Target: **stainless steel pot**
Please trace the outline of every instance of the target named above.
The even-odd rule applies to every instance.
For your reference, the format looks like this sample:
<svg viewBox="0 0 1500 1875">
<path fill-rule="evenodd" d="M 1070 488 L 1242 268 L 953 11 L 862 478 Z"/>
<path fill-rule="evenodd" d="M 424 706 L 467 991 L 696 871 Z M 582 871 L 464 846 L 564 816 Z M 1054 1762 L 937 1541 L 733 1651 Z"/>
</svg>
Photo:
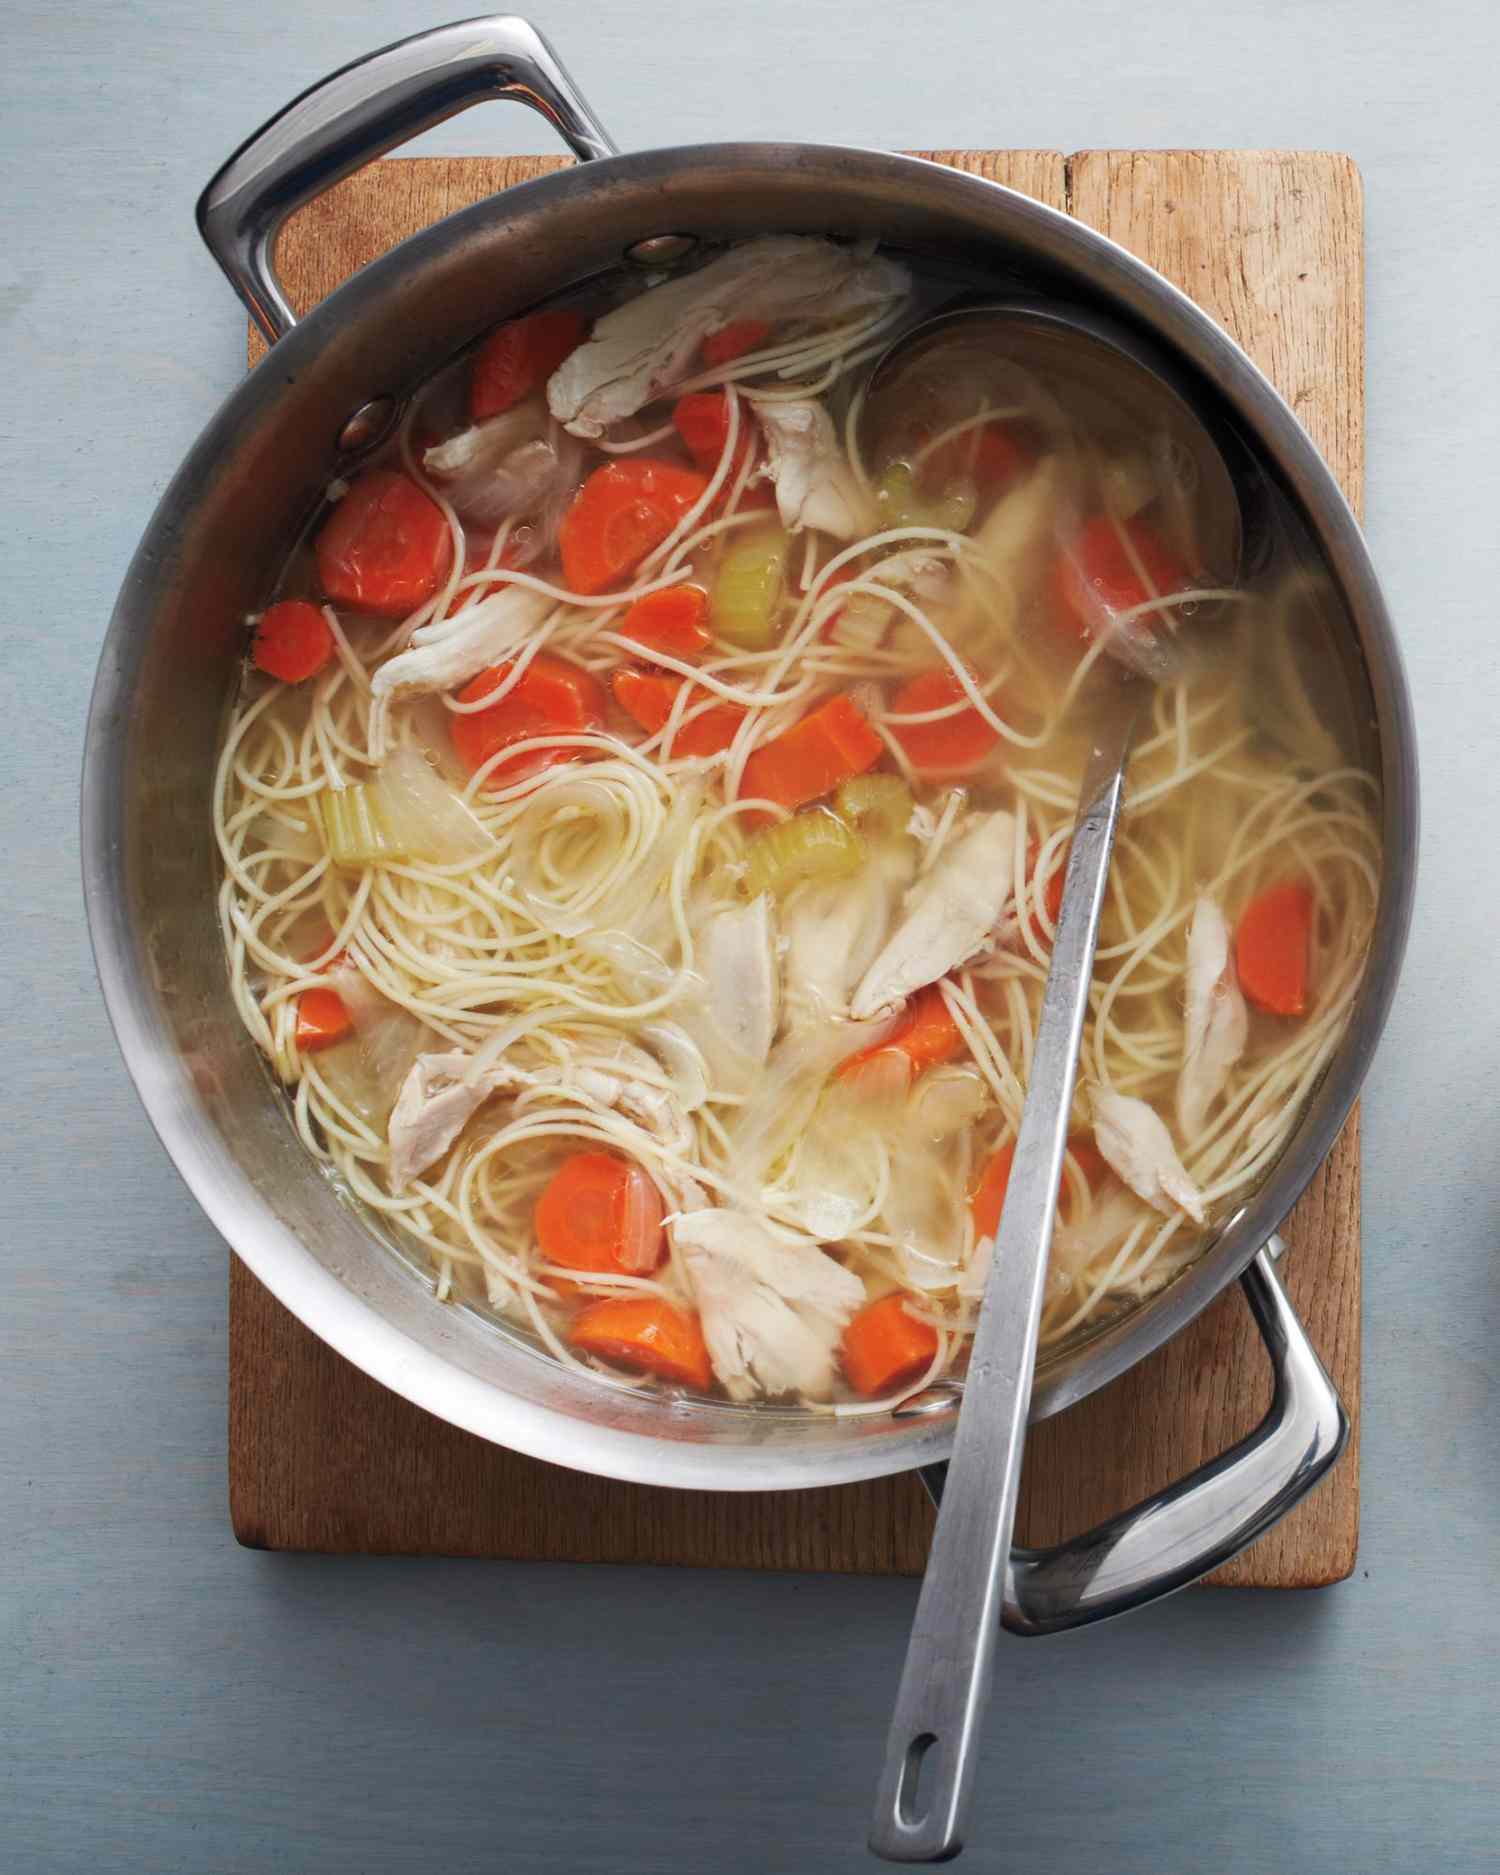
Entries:
<svg viewBox="0 0 1500 1875">
<path fill-rule="evenodd" d="M 235 153 L 204 194 L 198 215 L 205 240 L 274 347 L 208 426 L 164 496 L 126 576 L 105 643 L 88 729 L 82 803 L 85 888 L 100 977 L 127 1062 L 164 1144 L 211 1219 L 263 1282 L 316 1333 L 375 1378 L 453 1424 L 546 1460 L 650 1484 L 738 1489 L 798 1488 L 940 1465 L 951 1439 L 951 1413 L 838 1420 L 801 1411 L 643 1398 L 580 1379 L 465 1310 L 440 1306 L 309 1161 L 230 999 L 215 915 L 209 784 L 249 611 L 264 602 L 285 553 L 334 475 L 346 469 L 410 389 L 496 321 L 629 256 L 659 259 L 691 243 L 777 230 L 867 234 L 1110 311 L 1167 349 L 1207 406 L 1235 426 L 1304 515 L 1350 610 L 1367 679 L 1384 791 L 1385 880 L 1370 967 L 1349 1033 L 1275 1173 L 1195 1267 L 1143 1307 L 1040 1370 L 1032 1414 L 1044 1417 L 1091 1393 L 1158 1346 L 1240 1277 L 1276 1368 L 1275 1400 L 1265 1424 L 1238 1448 L 1154 1502 L 1056 1552 L 1015 1554 L 1006 1619 L 1025 1632 L 1089 1620 L 1188 1582 L 1260 1534 L 1324 1473 L 1342 1445 L 1347 1422 L 1263 1248 L 1337 1136 L 1368 1065 L 1394 988 L 1413 889 L 1416 807 L 1413 730 L 1397 648 L 1359 531 L 1328 470 L 1274 391 L 1212 321 L 1153 271 L 1065 215 L 969 175 L 886 153 L 797 144 L 704 145 L 619 156 L 541 37 L 521 20 L 487 17 L 422 34 L 346 68 L 304 94 Z M 384 150 L 475 102 L 497 96 L 530 104 L 558 130 L 580 163 L 451 216 L 362 271 L 299 324 L 275 281 L 271 245 L 287 213 Z"/>
</svg>

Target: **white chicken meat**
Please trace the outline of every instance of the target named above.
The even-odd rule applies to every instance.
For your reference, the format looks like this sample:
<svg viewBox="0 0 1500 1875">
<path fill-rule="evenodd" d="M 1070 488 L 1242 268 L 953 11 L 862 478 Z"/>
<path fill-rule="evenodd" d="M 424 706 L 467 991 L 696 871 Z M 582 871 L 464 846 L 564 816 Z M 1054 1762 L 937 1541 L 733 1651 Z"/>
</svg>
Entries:
<svg viewBox="0 0 1500 1875">
<path fill-rule="evenodd" d="M 965 829 L 946 846 L 932 867 L 907 893 L 895 930 L 860 982 L 852 1001 L 852 1013 L 858 1020 L 890 1007 L 979 954 L 991 944 L 1012 896 L 1015 820 L 1007 811 L 999 810 L 974 816 Z"/>
<path fill-rule="evenodd" d="M 1198 897 L 1189 929 L 1186 970 L 1185 1053 L 1177 1087 L 1176 1110 L 1179 1135 L 1190 1141 L 1200 1130 L 1248 1041 L 1248 1011 L 1233 968 L 1228 924 L 1217 902 L 1206 894 Z"/>
<path fill-rule="evenodd" d="M 751 1212 L 704 1208 L 671 1218 L 668 1231 L 694 1294 L 714 1371 L 732 1399 L 797 1394 L 810 1399 L 827 1399 L 834 1386 L 837 1347 L 845 1325 L 864 1299 L 863 1282 L 810 1242 L 790 1243 L 773 1236 Z"/>
<path fill-rule="evenodd" d="M 1100 1087 L 1092 1091 L 1095 1142 L 1106 1163 L 1132 1191 L 1162 1214 L 1170 1217 L 1180 1210 L 1201 1226 L 1207 1216 L 1202 1195 L 1180 1162 L 1167 1127 L 1147 1102 Z"/>
<path fill-rule="evenodd" d="M 754 410 L 768 447 L 768 474 L 774 486 L 782 525 L 793 533 L 809 527 L 848 542 L 872 534 L 878 522 L 874 502 L 852 471 L 827 410 L 818 402 L 798 400 L 759 403 Z"/>
<path fill-rule="evenodd" d="M 539 627 L 555 603 L 550 598 L 515 585 L 508 585 L 469 605 L 452 619 L 435 620 L 413 631 L 410 646 L 377 669 L 370 683 L 376 703 L 386 705 L 407 696 L 455 689 L 486 668 L 516 653 Z"/>
<path fill-rule="evenodd" d="M 578 1066 L 524 1069 L 502 1060 L 472 1076 L 473 1057 L 461 1051 L 432 1052 L 418 1057 L 404 1081 L 389 1122 L 390 1180 L 397 1190 L 428 1167 L 448 1149 L 476 1111 L 493 1095 L 545 1090 L 576 1098 L 581 1104 L 616 1111 L 641 1128 L 665 1150 L 677 1155 L 689 1155 L 693 1145 L 692 1127 L 675 1095 L 639 1073 L 655 1071 L 656 1063 L 642 1051 L 622 1040 L 610 1055 L 591 1056 Z"/>
<path fill-rule="evenodd" d="M 776 236 L 740 243 L 696 271 L 666 281 L 597 320 L 590 338 L 561 364 L 547 385 L 550 412 L 575 435 L 592 439 L 676 387 L 698 368 L 701 341 L 736 320 L 836 322 L 898 303 L 910 292 L 910 274 L 900 264 L 857 247 L 843 247 L 814 237 Z"/>
</svg>

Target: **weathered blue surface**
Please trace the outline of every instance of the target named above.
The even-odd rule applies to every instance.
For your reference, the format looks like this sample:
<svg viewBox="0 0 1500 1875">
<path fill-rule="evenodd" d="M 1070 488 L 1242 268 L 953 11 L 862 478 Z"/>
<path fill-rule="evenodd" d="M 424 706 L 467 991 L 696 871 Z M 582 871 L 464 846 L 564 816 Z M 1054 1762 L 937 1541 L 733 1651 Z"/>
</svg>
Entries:
<svg viewBox="0 0 1500 1875">
<path fill-rule="evenodd" d="M 869 1867 L 860 1843 L 914 1590 L 891 1582 L 254 1557 L 234 1548 L 224 1505 L 224 1250 L 171 1173 L 126 1081 L 94 990 L 76 883 L 75 786 L 82 719 L 102 622 L 130 550 L 176 460 L 243 366 L 243 321 L 191 233 L 195 191 L 235 140 L 304 83 L 347 58 L 442 16 L 399 4 L 11 4 L 0 13 L 0 536 L 4 539 L 0 852 L 4 857 L 3 1299 L 0 1306 L 0 1868 L 7 1872 L 565 1870 L 567 1875 L 830 1875 Z M 541 18 L 623 147 L 722 136 L 809 137 L 895 146 L 1283 145 L 1349 149 L 1365 173 L 1369 245 L 1369 531 L 1403 630 L 1422 730 L 1427 802 L 1423 887 L 1407 979 L 1366 1100 L 1367 1310 L 1363 1554 L 1354 1580 L 1321 1596 L 1194 1596 L 1091 1636 L 1005 1648 L 971 1868 L 1093 1875 L 1494 1869 L 1500 1862 L 1500 1510 L 1497 815 L 1500 205 L 1490 132 L 1500 30 L 1488 5 L 1242 1 L 1157 12 L 1112 1 L 937 5 L 552 0 Z M 496 108 L 444 128 L 425 148 L 517 152 L 545 142 L 534 119 Z"/>
</svg>

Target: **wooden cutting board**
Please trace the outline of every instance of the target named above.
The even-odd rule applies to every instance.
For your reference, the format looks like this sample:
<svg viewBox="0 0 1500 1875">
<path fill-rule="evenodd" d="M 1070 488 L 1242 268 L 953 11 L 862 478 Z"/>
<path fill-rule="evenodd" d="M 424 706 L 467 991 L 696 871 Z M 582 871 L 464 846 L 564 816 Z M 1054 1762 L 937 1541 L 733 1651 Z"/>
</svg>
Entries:
<svg viewBox="0 0 1500 1875">
<path fill-rule="evenodd" d="M 924 1567 L 933 1514 L 914 1478 L 790 1494 L 688 1493 L 618 1484 L 534 1462 L 454 1429 L 382 1388 L 321 1344 L 231 1259 L 229 1468 L 232 1526 L 242 1544 L 280 1549 L 917 1573 Z M 1066 209 L 1156 266 L 1224 325 L 1283 392 L 1359 507 L 1363 476 L 1363 239 L 1360 177 L 1348 157 L 1304 152 L 922 152 Z M 1018 1539 L 1041 1544 L 1074 1534 L 1194 1468 L 1252 1428 L 1270 1400 L 1269 1367 L 1237 1286 L 1166 1348 L 1090 1400 L 1033 1430 L 1028 1445 Z M 1314 1587 L 1346 1577 L 1354 1566 L 1358 1525 L 1360 1342 L 1359 1126 L 1356 1113 L 1289 1223 L 1289 1289 L 1354 1420 L 1350 1447 L 1330 1478 L 1294 1514 L 1211 1581 L 1237 1586 Z M 565 158 L 387 160 L 346 181 L 289 223 L 280 242 L 280 273 L 300 310 L 400 239 L 491 192 L 562 166 Z"/>
</svg>

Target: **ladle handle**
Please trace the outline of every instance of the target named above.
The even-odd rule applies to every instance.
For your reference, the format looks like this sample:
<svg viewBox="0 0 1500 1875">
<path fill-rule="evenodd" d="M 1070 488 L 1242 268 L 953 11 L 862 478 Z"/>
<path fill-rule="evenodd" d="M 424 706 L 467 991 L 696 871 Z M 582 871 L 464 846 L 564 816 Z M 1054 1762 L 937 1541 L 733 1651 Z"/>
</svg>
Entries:
<svg viewBox="0 0 1500 1875">
<path fill-rule="evenodd" d="M 544 37 L 523 18 L 499 15 L 467 20 L 414 35 L 347 65 L 301 94 L 241 145 L 214 176 L 198 201 L 197 216 L 201 236 L 266 338 L 273 344 L 297 323 L 274 269 L 274 245 L 281 226 L 292 212 L 393 147 L 485 99 L 512 99 L 545 116 L 580 161 L 615 154 L 615 147 Z"/>
<path fill-rule="evenodd" d="M 1137 707 L 1134 694 L 1123 695 L 1097 744 L 1086 773 L 1010 1179 L 973 1343 L 953 1450 L 897 1698 L 869 1841 L 873 1852 L 895 1862 L 947 1860 L 960 1850 L 1005 1589 L 1042 1301 L 1097 935 Z"/>
</svg>

